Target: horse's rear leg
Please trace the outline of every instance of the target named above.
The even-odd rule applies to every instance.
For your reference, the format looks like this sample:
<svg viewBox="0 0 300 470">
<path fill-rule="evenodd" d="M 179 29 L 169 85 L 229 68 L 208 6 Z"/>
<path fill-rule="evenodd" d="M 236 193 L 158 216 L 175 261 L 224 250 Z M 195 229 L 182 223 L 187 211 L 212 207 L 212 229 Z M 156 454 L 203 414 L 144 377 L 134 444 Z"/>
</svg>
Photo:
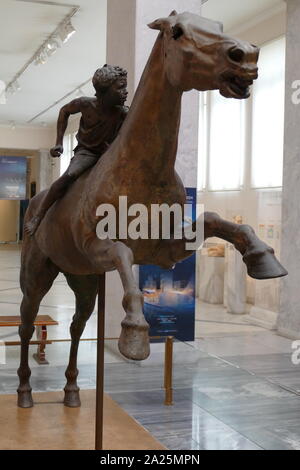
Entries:
<svg viewBox="0 0 300 470">
<path fill-rule="evenodd" d="M 33 406 L 33 401 L 32 399 L 30 381 L 31 371 L 28 364 L 29 344 L 35 329 L 33 324 L 38 312 L 40 302 L 36 299 L 31 299 L 28 295 L 24 295 L 21 305 L 21 315 L 22 323 L 19 329 L 19 334 L 21 341 L 21 352 L 20 365 L 18 370 L 19 382 L 19 386 L 17 390 L 18 394 L 18 406 L 24 408 L 28 408 Z"/>
<path fill-rule="evenodd" d="M 21 270 L 21 279 L 20 277 L 21 287 L 24 295 L 21 305 L 21 325 L 19 328 L 19 333 L 21 341 L 21 352 L 20 365 L 18 371 L 19 380 L 18 395 L 18 406 L 24 408 L 28 408 L 33 406 L 30 383 L 29 381 L 31 373 L 28 362 L 29 343 L 34 331 L 34 322 L 38 312 L 40 303 L 45 295 L 51 287 L 58 273 L 58 269 L 36 249 L 31 249 L 23 258 Z"/>
<path fill-rule="evenodd" d="M 78 369 L 77 368 L 77 358 L 79 342 L 87 321 L 90 317 L 94 309 L 98 288 L 98 276 L 93 275 L 89 276 L 76 276 L 68 274 L 65 274 L 68 284 L 75 294 L 76 300 L 76 311 L 70 328 L 71 340 L 72 340 L 71 344 L 69 362 L 66 372 L 67 383 L 64 389 L 65 393 L 64 402 L 65 406 L 72 407 L 79 407 L 81 403 L 79 393 L 79 388 L 77 384 Z"/>
</svg>

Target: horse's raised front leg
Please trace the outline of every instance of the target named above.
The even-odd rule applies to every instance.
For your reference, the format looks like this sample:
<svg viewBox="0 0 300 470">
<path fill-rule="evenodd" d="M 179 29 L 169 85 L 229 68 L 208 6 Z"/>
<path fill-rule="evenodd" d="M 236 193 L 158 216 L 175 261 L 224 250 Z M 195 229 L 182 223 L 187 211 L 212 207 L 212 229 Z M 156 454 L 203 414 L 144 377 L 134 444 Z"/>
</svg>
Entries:
<svg viewBox="0 0 300 470">
<path fill-rule="evenodd" d="M 71 341 L 71 346 L 70 350 L 69 363 L 65 373 L 67 383 L 64 389 L 65 394 L 64 399 L 64 405 L 68 407 L 78 407 L 81 405 L 79 391 L 80 390 L 77 384 L 78 371 L 77 366 L 77 359 L 79 342 L 87 322 L 93 312 L 98 291 L 98 275 L 78 276 L 65 273 L 68 284 L 75 294 L 76 300 L 76 311 L 70 327 Z"/>
<path fill-rule="evenodd" d="M 115 265 L 120 275 L 124 290 L 124 295 L 122 304 L 127 316 L 122 322 L 122 329 L 119 341 L 119 351 L 126 357 L 135 360 L 144 360 L 150 355 L 149 334 L 149 326 L 145 319 L 143 311 L 144 300 L 141 292 L 134 278 L 132 268 L 134 260 L 132 250 L 122 243 L 117 242 L 111 251 Z"/>
<path fill-rule="evenodd" d="M 89 256 L 93 256 L 93 264 L 96 266 L 99 273 L 112 268 L 116 269 L 119 273 L 124 290 L 124 295 L 122 304 L 125 311 L 126 315 L 121 324 L 122 329 L 118 344 L 120 352 L 128 359 L 137 360 L 144 360 L 150 355 L 149 334 L 149 326 L 144 317 L 143 308 L 144 301 L 143 296 L 134 278 L 132 268 L 134 261 L 134 257 L 131 249 L 121 242 L 103 241 L 98 240 L 90 247 Z"/>
<path fill-rule="evenodd" d="M 248 274 L 255 279 L 266 279 L 282 277 L 288 274 L 287 272 L 275 257 L 273 248 L 267 245 L 257 237 L 253 229 L 248 225 L 241 225 L 226 221 L 214 213 L 206 212 L 201 217 L 199 225 L 204 224 L 204 240 L 211 237 L 217 237 L 232 243 L 235 247 L 242 255 L 247 268 Z M 158 265 L 161 258 L 162 265 L 167 264 L 169 259 L 169 264 L 174 264 L 190 256 L 194 252 L 186 250 L 186 243 L 191 241 L 183 239 L 179 240 L 166 240 L 162 242 L 156 261 Z M 194 224 L 194 231 L 196 228 L 196 224 Z"/>
<path fill-rule="evenodd" d="M 288 274 L 276 258 L 273 249 L 257 237 L 252 227 L 248 225 L 240 225 L 221 219 L 216 213 L 205 213 L 204 224 L 204 235 L 205 239 L 211 237 L 217 237 L 225 240 L 233 244 L 238 251 L 242 254 L 243 260 L 246 264 L 248 273 L 252 278 L 261 280 L 266 279 L 282 277 Z"/>
</svg>

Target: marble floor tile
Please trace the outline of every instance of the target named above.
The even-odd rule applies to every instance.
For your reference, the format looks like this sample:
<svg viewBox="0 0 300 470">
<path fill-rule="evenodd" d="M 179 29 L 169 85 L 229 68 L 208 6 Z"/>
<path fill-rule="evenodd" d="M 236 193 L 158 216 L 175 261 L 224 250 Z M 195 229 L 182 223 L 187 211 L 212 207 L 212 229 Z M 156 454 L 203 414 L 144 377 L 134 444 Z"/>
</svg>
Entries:
<svg viewBox="0 0 300 470">
<path fill-rule="evenodd" d="M 229 334 L 230 336 L 239 335 L 242 333 L 245 334 L 262 331 L 260 327 L 252 326 L 248 324 L 242 325 L 230 323 L 215 322 L 209 321 L 204 321 L 200 320 L 196 321 L 195 328 L 195 334 L 196 338 L 222 337 Z"/>
<path fill-rule="evenodd" d="M 259 341 L 256 341 L 252 336 L 243 334 L 244 335 L 234 336 L 228 335 L 220 337 L 206 337 L 196 340 L 196 346 L 202 351 L 215 356 L 226 358 L 230 356 L 238 356 L 265 355 L 277 352 L 269 345 Z"/>
<path fill-rule="evenodd" d="M 247 356 L 227 356 L 226 361 L 233 363 L 240 367 L 253 371 L 254 373 L 268 375 L 282 372 L 283 371 L 287 372 L 288 371 L 300 371 L 300 365 L 294 365 L 292 361 L 292 354 L 279 353 L 275 354 L 265 354 L 263 355 L 259 354 L 255 354 Z"/>
<path fill-rule="evenodd" d="M 272 352 L 279 353 L 292 353 L 292 340 L 279 336 L 276 332 L 272 331 L 264 331 L 262 332 L 254 333 L 249 335 L 249 339 L 254 341 L 256 343 L 262 343 L 266 346 L 270 347 L 272 350 Z"/>
<path fill-rule="evenodd" d="M 156 404 L 151 406 L 148 400 L 148 408 L 143 406 L 142 394 L 146 398 L 145 393 L 141 392 L 128 394 L 114 393 L 111 395 L 126 411 L 132 415 L 152 434 L 169 449 L 194 450 L 260 450 L 260 447 L 231 428 L 187 399 L 179 401 L 177 393 L 174 406 L 165 408 L 163 405 L 163 394 L 160 392 L 153 392 L 154 398 Z"/>
</svg>

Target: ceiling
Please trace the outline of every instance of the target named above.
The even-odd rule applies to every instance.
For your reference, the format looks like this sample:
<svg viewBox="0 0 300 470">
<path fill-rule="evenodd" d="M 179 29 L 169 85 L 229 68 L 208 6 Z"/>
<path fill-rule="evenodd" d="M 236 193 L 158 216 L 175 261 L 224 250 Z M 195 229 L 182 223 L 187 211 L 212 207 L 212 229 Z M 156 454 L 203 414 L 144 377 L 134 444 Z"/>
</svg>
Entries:
<svg viewBox="0 0 300 470">
<path fill-rule="evenodd" d="M 17 73 L 35 53 L 42 44 L 74 6 L 80 6 L 79 10 L 73 18 L 72 22 L 77 32 L 43 65 L 36 66 L 32 64 L 19 79 L 21 90 L 14 95 L 8 95 L 7 105 L 0 105 L 0 125 L 7 125 L 13 121 L 18 125 L 26 125 L 37 126 L 44 124 L 51 126 L 55 124 L 60 107 L 75 97 L 75 93 L 70 94 L 84 82 L 90 79 L 96 69 L 104 64 L 106 60 L 106 38 L 107 0 L 0 0 L 0 79 L 9 83 Z M 203 6 L 202 15 L 217 20 L 222 21 L 226 30 L 251 20 L 265 11 L 284 3 L 284 0 L 208 0 Z M 84 94 L 93 95 L 93 89 L 90 83 L 82 87 Z M 71 95 L 60 101 L 66 94 Z M 57 105 L 53 106 L 58 101 Z"/>
<path fill-rule="evenodd" d="M 276 8 L 280 5 L 284 5 L 285 0 L 208 0 L 202 7 L 202 15 L 208 18 L 223 22 L 224 30 L 229 30 L 251 20 L 267 11 L 267 10 Z"/>
<path fill-rule="evenodd" d="M 30 65 L 19 80 L 21 90 L 14 95 L 8 95 L 7 105 L 0 105 L 0 126 L 14 120 L 17 124 L 26 124 L 35 116 L 52 105 L 91 77 L 96 69 L 105 63 L 106 55 L 106 0 L 56 0 L 52 2 L 45 0 L 1 0 L 0 5 L 0 79 L 8 83 L 33 55 L 64 18 L 71 12 L 73 6 L 80 6 L 79 10 L 71 20 L 77 32 L 43 65 Z M 75 93 L 30 123 L 31 125 L 52 124 L 56 121 L 59 108 L 65 103 L 75 97 Z M 93 91 L 91 84 L 82 87 L 85 94 L 91 95 Z"/>
</svg>

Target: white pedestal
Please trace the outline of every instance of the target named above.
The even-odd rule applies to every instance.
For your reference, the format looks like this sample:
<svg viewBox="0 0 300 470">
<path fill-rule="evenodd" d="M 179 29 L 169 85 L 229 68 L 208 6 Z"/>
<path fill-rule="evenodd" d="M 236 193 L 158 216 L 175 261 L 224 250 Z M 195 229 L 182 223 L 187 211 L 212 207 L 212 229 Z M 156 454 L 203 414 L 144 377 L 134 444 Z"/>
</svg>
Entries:
<svg viewBox="0 0 300 470">
<path fill-rule="evenodd" d="M 210 257 L 206 255 L 201 254 L 199 258 L 198 283 L 199 290 L 198 291 L 200 300 L 212 304 L 223 304 L 224 286 L 224 257 Z"/>
<path fill-rule="evenodd" d="M 246 267 L 243 261 L 240 253 L 229 243 L 226 247 L 226 263 L 227 267 L 226 276 L 226 305 L 228 313 L 237 314 L 242 314 L 246 313 L 246 275 L 247 277 Z"/>
<path fill-rule="evenodd" d="M 277 328 L 276 324 L 277 326 L 278 313 L 265 309 L 256 306 L 252 306 L 250 310 L 249 314 L 246 319 L 250 324 L 256 325 L 269 330 L 276 330 Z"/>
</svg>

